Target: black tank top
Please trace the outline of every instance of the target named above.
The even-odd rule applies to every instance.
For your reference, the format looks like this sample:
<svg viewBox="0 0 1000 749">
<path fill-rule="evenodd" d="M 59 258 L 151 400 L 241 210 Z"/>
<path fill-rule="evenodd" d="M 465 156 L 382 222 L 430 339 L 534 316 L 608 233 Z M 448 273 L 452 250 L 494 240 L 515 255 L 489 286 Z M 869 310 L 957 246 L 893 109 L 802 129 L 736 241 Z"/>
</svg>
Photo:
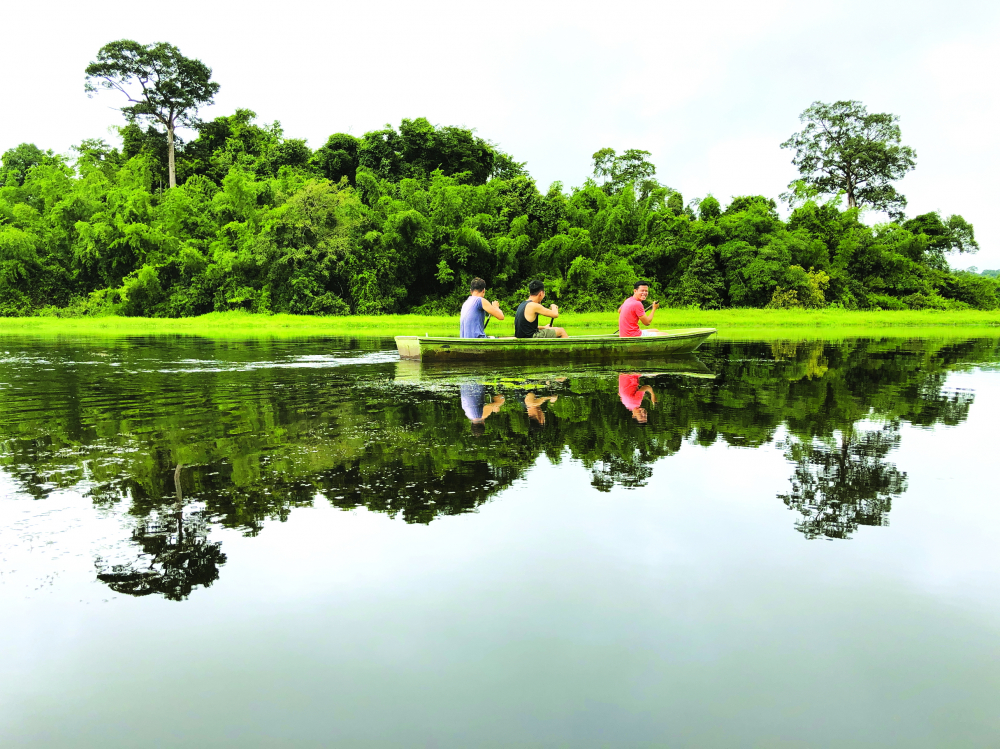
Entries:
<svg viewBox="0 0 1000 749">
<path fill-rule="evenodd" d="M 537 313 L 534 321 L 530 322 L 525 319 L 525 309 L 531 300 L 529 299 L 521 303 L 517 309 L 515 316 L 514 327 L 514 333 L 516 338 L 533 338 L 538 329 L 538 320 Z"/>
</svg>

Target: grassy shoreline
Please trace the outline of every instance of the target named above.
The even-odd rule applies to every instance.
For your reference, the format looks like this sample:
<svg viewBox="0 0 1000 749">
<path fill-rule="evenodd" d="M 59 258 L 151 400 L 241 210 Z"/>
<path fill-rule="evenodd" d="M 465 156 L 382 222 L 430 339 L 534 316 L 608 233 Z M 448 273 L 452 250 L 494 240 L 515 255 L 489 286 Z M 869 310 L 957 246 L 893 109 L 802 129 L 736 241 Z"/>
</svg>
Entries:
<svg viewBox="0 0 1000 749">
<path fill-rule="evenodd" d="M 46 317 L 0 318 L 0 336 L 30 336 L 103 337 L 157 335 L 186 335 L 223 338 L 348 336 L 369 338 L 399 335 L 457 335 L 459 317 L 408 315 L 326 317 L 286 315 L 262 315 L 236 311 L 186 318 L 138 318 L 120 317 L 52 318 Z M 654 328 L 713 327 L 718 329 L 718 337 L 728 339 L 880 336 L 935 337 L 1000 336 L 1000 311 L 855 311 L 833 310 L 717 310 L 713 311 L 662 309 L 656 313 Z M 565 314 L 558 321 L 573 335 L 612 333 L 618 325 L 616 312 Z M 495 335 L 512 335 L 512 316 L 503 322 L 491 321 L 486 332 Z"/>
</svg>

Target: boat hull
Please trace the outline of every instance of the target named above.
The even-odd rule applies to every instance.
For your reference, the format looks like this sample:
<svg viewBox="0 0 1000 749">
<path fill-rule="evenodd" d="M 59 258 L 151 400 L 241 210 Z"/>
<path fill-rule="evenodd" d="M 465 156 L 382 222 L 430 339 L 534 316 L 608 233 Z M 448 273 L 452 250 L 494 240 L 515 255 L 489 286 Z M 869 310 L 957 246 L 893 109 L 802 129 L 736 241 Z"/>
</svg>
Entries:
<svg viewBox="0 0 1000 749">
<path fill-rule="evenodd" d="M 711 327 L 662 331 L 655 335 L 645 335 L 641 337 L 623 338 L 614 335 L 576 336 L 564 339 L 544 339 L 490 338 L 470 339 L 439 337 L 397 336 L 395 340 L 401 358 L 425 361 L 524 361 L 557 360 L 567 358 L 586 358 L 609 359 L 676 355 L 691 353 L 717 330 Z"/>
</svg>

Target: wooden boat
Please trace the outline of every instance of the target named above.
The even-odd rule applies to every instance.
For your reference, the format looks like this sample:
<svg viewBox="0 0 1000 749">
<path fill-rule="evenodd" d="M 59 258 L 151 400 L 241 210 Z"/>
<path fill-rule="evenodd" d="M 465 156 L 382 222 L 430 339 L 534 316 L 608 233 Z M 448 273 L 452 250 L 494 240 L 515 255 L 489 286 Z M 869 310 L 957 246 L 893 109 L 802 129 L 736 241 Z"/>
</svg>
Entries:
<svg viewBox="0 0 1000 749">
<path fill-rule="evenodd" d="M 712 328 L 690 328 L 659 331 L 638 337 L 623 338 L 616 335 L 574 336 L 563 339 L 520 339 L 511 337 L 470 339 L 447 337 L 396 336 L 395 341 L 401 358 L 425 361 L 454 361 L 461 360 L 500 361 L 523 360 L 533 361 L 572 358 L 600 358 L 604 359 L 667 356 L 691 353 L 717 330 Z"/>
</svg>

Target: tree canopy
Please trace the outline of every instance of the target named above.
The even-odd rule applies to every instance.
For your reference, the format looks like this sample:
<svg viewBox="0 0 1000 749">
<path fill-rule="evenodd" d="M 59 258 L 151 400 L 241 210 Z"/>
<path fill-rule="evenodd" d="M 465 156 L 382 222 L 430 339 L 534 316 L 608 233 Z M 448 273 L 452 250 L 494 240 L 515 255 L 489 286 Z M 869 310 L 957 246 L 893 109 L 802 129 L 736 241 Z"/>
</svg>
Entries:
<svg viewBox="0 0 1000 749">
<path fill-rule="evenodd" d="M 711 195 L 691 200 L 659 181 L 648 151 L 601 149 L 594 154 L 594 178 L 568 189 L 558 182 L 541 191 L 520 162 L 471 130 L 414 118 L 357 136 L 336 132 L 314 151 L 304 140 L 287 136 L 279 122 L 261 123 L 251 110 L 241 109 L 208 121 L 190 120 L 196 137 L 176 143 L 175 188 L 168 189 L 171 158 L 167 131 L 133 121 L 120 128 L 121 144 L 83 140 L 68 159 L 26 143 L 5 152 L 0 165 L 0 315 L 101 314 L 180 316 L 235 309 L 312 314 L 394 312 L 455 313 L 468 292 L 469 281 L 479 275 L 506 307 L 520 302 L 531 278 L 544 279 L 550 297 L 569 311 L 614 310 L 629 293 L 636 278 L 650 279 L 655 296 L 670 306 L 727 307 L 838 307 L 848 309 L 996 309 L 1000 303 L 1000 287 L 994 277 L 953 271 L 947 258 L 978 249 L 972 224 L 960 215 L 931 213 L 869 226 L 857 209 L 805 196 L 784 219 L 770 196 L 744 195 L 721 201 Z"/>
<path fill-rule="evenodd" d="M 108 43 L 99 50 L 96 61 L 87 65 L 85 90 L 92 94 L 100 88 L 117 91 L 124 94 L 129 104 L 120 109 L 130 121 L 144 118 L 154 120 L 166 129 L 168 150 L 168 181 L 171 188 L 176 185 L 174 129 L 179 125 L 194 125 L 199 107 L 213 103 L 214 95 L 219 91 L 219 84 L 211 81 L 211 70 L 201 61 L 183 56 L 177 48 L 167 43 L 143 44 L 127 39 Z"/>
<path fill-rule="evenodd" d="M 781 144 L 781 148 L 794 149 L 793 163 L 803 176 L 800 184 L 789 184 L 794 196 L 808 195 L 810 188 L 816 195 L 844 193 L 849 207 L 865 206 L 899 215 L 908 202 L 891 183 L 899 180 L 915 167 L 916 153 L 912 148 L 902 145 L 898 116 L 885 113 L 869 113 L 862 102 L 850 100 L 827 104 L 816 101 L 799 116 L 805 127 Z"/>
<path fill-rule="evenodd" d="M 659 186 L 654 179 L 656 171 L 655 165 L 646 158 L 651 156 L 651 152 L 635 149 L 629 149 L 619 156 L 613 148 L 603 148 L 593 154 L 593 172 L 595 179 L 602 180 L 604 189 L 610 194 L 617 194 L 628 185 L 634 185 L 640 193 L 648 194 L 652 189 Z"/>
<path fill-rule="evenodd" d="M 59 168 L 64 166 L 66 160 L 62 157 L 53 153 L 51 149 L 47 151 L 43 151 L 33 144 L 23 143 L 5 152 L 0 157 L 0 186 L 9 185 L 15 187 L 23 185 L 29 173 L 34 167 L 42 165 L 51 166 Z"/>
</svg>

